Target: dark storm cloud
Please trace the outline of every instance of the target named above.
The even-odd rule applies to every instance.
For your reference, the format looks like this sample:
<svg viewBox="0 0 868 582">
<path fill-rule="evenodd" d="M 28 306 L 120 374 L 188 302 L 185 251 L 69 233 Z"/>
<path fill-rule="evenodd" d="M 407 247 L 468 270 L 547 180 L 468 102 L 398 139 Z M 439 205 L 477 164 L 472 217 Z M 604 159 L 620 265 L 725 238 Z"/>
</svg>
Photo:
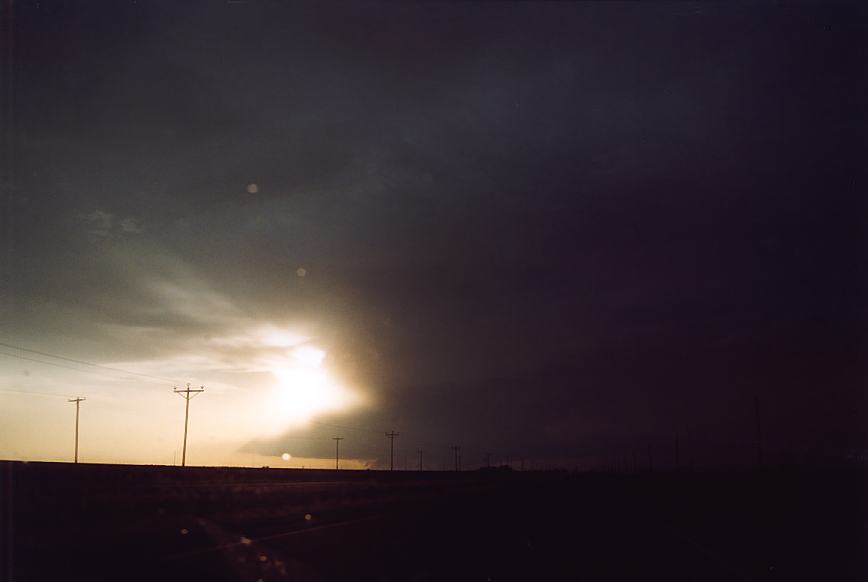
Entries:
<svg viewBox="0 0 868 582">
<path fill-rule="evenodd" d="M 240 320 L 310 321 L 343 358 L 355 357 L 387 407 L 355 422 L 398 422 L 436 439 L 462 438 L 483 447 L 489 433 L 512 446 L 565 454 L 634 438 L 653 438 L 688 423 L 723 440 L 745 438 L 744 412 L 758 392 L 781 417 L 777 434 L 801 443 L 818 439 L 837 424 L 858 431 L 860 334 L 864 320 L 859 167 L 864 126 L 864 12 L 852 7 L 556 4 L 235 4 L 213 7 L 136 4 L 88 6 L 49 2 L 16 7 L 16 73 L 15 306 L 5 317 L 19 334 L 36 338 L 59 319 L 75 334 L 99 345 L 98 323 L 170 331 L 182 340 L 203 333 L 226 333 Z M 214 321 L 172 308 L 181 299 L 153 289 L 161 283 L 214 302 Z M 176 344 L 147 345 L 123 344 L 128 356 L 175 349 Z"/>
</svg>

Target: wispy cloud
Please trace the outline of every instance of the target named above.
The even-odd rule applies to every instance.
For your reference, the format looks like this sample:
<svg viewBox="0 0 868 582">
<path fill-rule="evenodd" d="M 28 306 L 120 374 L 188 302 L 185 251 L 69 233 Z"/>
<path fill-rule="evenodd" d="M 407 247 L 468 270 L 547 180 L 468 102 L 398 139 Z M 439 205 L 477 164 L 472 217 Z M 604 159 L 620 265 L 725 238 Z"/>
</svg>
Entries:
<svg viewBox="0 0 868 582">
<path fill-rule="evenodd" d="M 96 209 L 91 212 L 78 215 L 80 219 L 87 227 L 87 231 L 90 236 L 95 239 L 110 239 L 125 235 L 143 234 L 145 231 L 144 227 L 135 219 L 131 217 L 124 217 L 120 218 L 110 212 L 100 209 Z"/>
</svg>

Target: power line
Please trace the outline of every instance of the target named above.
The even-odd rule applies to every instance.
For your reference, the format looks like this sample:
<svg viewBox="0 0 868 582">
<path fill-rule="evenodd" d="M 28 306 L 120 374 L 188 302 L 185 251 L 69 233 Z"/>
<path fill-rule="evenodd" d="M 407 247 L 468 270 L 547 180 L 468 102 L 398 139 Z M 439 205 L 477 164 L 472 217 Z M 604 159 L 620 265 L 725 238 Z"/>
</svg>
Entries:
<svg viewBox="0 0 868 582">
<path fill-rule="evenodd" d="M 309 423 L 331 428 L 341 429 L 355 431 L 372 435 L 378 432 L 377 430 L 358 427 L 314 420 L 308 420 Z M 436 440 L 424 440 L 417 443 L 423 447 L 428 447 L 436 449 L 442 447 L 447 448 L 453 448 L 447 442 Z M 473 448 L 471 452 L 476 451 L 477 450 Z"/>
<path fill-rule="evenodd" d="M 143 377 L 162 382 L 171 382 L 174 380 L 166 378 L 138 372 L 131 371 L 77 359 L 41 351 L 3 342 L 0 342 L 0 346 L 57 359 L 101 369 L 114 372 Z M 4 354 L 14 357 L 19 357 L 23 359 L 30 359 L 25 357 L 11 354 Z M 38 360 L 32 360 L 51 365 L 58 365 Z"/>
<path fill-rule="evenodd" d="M 368 429 L 337 424 L 331 423 L 321 422 L 323 421 L 309 420 L 310 423 L 332 428 L 336 428 L 348 430 L 351 430 L 368 433 L 378 433 L 379 431 L 372 429 Z"/>
<path fill-rule="evenodd" d="M 53 362 L 49 362 L 42 360 L 25 356 L 15 354 L 11 354 L 0 350 L 0 355 L 5 355 L 5 356 L 29 361 L 51 366 L 62 368 L 79 372 L 87 372 L 87 370 L 57 363 Z"/>
<path fill-rule="evenodd" d="M 4 389 L 0 389 L 0 393 L 14 393 L 37 396 L 47 396 L 61 398 L 70 398 L 74 395 L 69 394 L 49 393 L 45 392 L 24 390 Z"/>
<path fill-rule="evenodd" d="M 81 373 L 92 373 L 101 372 L 101 370 L 88 370 L 67 365 L 55 362 L 46 361 L 41 359 L 15 354 L 11 354 L 0 350 L 0 356 L 4 356 L 29 361 L 45 365 L 56 367 Z M 124 374 L 136 374 L 132 372 L 121 371 L 120 369 L 109 369 Z M 146 376 L 146 379 L 151 382 L 157 383 L 158 381 Z M 165 381 L 159 381 L 159 383 L 164 385 Z"/>
</svg>

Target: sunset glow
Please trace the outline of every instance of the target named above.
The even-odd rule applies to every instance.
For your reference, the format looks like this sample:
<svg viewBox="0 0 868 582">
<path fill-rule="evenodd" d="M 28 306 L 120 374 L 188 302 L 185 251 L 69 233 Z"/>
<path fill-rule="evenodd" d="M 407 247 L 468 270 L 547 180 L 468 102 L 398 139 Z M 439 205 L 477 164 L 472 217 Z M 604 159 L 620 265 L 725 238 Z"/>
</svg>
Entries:
<svg viewBox="0 0 868 582">
<path fill-rule="evenodd" d="M 287 357 L 276 359 L 271 363 L 270 370 L 276 381 L 272 416 L 278 425 L 284 426 L 303 423 L 312 419 L 318 414 L 345 410 L 358 402 L 358 396 L 343 386 L 336 380 L 325 366 L 326 352 L 311 346 L 304 345 L 293 349 Z"/>
</svg>

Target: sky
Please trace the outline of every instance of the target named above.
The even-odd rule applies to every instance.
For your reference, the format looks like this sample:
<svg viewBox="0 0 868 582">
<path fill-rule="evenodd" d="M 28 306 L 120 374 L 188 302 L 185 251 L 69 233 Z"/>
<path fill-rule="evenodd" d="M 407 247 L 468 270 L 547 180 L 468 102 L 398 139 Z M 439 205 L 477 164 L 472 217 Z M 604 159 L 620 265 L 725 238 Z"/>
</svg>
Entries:
<svg viewBox="0 0 868 582">
<path fill-rule="evenodd" d="M 81 394 L 81 460 L 168 464 L 180 460 L 185 404 L 172 387 L 206 386 L 191 404 L 188 464 L 331 466 L 336 435 L 347 466 L 381 468 L 388 462 L 386 431 L 398 430 L 396 466 L 415 466 L 421 447 L 433 468 L 451 468 L 451 446 L 459 445 L 467 469 L 488 461 L 585 467 L 616 463 L 636 453 L 647 463 L 673 464 L 676 434 L 682 462 L 710 466 L 753 462 L 758 418 L 763 448 L 782 459 L 866 448 L 865 173 L 866 9 L 856 4 L 789 3 L 227 2 L 71 2 L 38 0 L 4 6 L 2 256 L 0 283 L 0 458 L 70 460 L 75 408 L 65 398 Z"/>
</svg>

